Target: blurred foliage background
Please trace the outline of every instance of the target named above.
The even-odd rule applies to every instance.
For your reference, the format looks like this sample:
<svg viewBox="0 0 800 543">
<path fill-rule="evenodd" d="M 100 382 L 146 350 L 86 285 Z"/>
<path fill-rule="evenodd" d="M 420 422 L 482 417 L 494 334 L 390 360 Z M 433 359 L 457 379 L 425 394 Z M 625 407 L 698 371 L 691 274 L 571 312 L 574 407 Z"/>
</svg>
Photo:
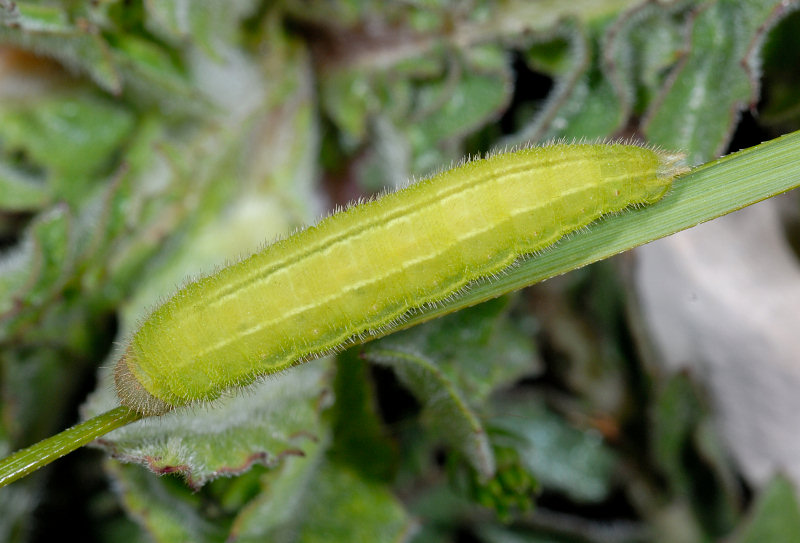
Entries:
<svg viewBox="0 0 800 543">
<path fill-rule="evenodd" d="M 800 14 L 791 0 L 578 0 L 570 2 L 509 0 L 263 0 L 0 1 L 0 453 L 5 454 L 115 405 L 110 376 L 117 347 L 148 311 L 189 277 L 208 272 L 347 202 L 438 170 L 468 155 L 528 142 L 567 139 L 637 138 L 687 152 L 692 165 L 798 128 L 800 117 Z M 703 262 L 704 249 L 690 257 L 662 243 L 659 261 L 637 251 L 293 370 L 226 399 L 213 409 L 199 408 L 136 423 L 0 491 L 0 541 L 42 541 L 73 534 L 84 541 L 474 542 L 493 543 L 587 542 L 796 541 L 800 530 L 800 458 L 791 392 L 800 388 L 796 303 L 800 302 L 798 202 L 790 193 L 755 222 L 777 225 L 768 232 L 731 224 L 728 243 L 713 237 L 709 245 L 747 255 L 718 270 Z M 702 314 L 685 300 L 706 299 L 755 264 L 787 270 L 779 281 L 765 280 L 761 270 L 733 303 Z M 682 262 L 684 295 L 669 289 L 664 266 L 648 262 Z M 711 269 L 711 286 L 690 279 Z M 737 367 L 725 366 L 731 351 L 743 358 Z M 756 322 L 739 316 L 765 314 Z"/>
</svg>

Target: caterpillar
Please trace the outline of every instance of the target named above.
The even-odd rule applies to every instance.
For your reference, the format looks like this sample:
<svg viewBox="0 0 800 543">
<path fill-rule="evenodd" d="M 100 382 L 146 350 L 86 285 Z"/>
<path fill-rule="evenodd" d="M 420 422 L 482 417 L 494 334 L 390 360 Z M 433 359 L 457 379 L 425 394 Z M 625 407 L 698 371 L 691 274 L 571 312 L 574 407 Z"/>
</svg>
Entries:
<svg viewBox="0 0 800 543">
<path fill-rule="evenodd" d="M 144 415 L 159 415 L 179 406 L 213 400 L 226 391 L 332 351 L 361 336 L 390 326 L 412 311 L 456 295 L 472 283 L 491 278 L 519 260 L 549 247 L 561 238 L 609 214 L 658 201 L 668 191 L 674 177 L 684 172 L 683 155 L 643 146 L 619 143 L 577 144 L 556 143 L 478 158 L 393 192 L 333 214 L 300 232 L 278 241 L 228 267 L 186 285 L 149 315 L 131 338 L 114 371 L 116 390 L 122 404 Z"/>
</svg>

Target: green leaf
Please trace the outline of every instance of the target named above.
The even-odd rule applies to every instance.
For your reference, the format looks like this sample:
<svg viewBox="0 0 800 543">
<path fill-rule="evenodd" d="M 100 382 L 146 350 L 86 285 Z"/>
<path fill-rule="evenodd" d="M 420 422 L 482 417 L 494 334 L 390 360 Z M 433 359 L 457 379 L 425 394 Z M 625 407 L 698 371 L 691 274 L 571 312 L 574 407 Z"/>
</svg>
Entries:
<svg viewBox="0 0 800 543">
<path fill-rule="evenodd" d="M 202 515 L 202 499 L 175 478 L 154 478 L 137 466 L 124 465 L 114 461 L 107 461 L 106 468 L 114 475 L 118 483 L 117 491 L 128 514 L 138 520 L 142 529 L 156 542 L 163 543 L 190 541 L 197 543 L 225 542 L 225 527 Z"/>
<path fill-rule="evenodd" d="M 76 93 L 44 99 L 6 102 L 0 106 L 0 142 L 5 153 L 23 152 L 33 167 L 44 169 L 54 198 L 77 202 L 84 198 L 93 178 L 103 166 L 107 166 L 112 152 L 119 148 L 123 140 L 129 136 L 133 125 L 133 118 L 127 110 L 116 104 L 89 93 Z"/>
<path fill-rule="evenodd" d="M 38 309 L 60 288 L 62 281 L 70 274 L 72 263 L 72 218 L 66 207 L 62 205 L 53 208 L 47 213 L 40 215 L 25 234 L 23 243 L 13 251 L 3 254 L 0 266 L 0 337 L 8 337 L 20 319 L 29 318 L 32 310 Z"/>
<path fill-rule="evenodd" d="M 570 46 L 565 51 L 569 56 L 566 71 L 558 76 L 555 88 L 549 97 L 546 105 L 523 132 L 526 137 L 535 141 L 551 140 L 559 137 L 577 139 L 601 139 L 617 131 L 626 119 L 626 114 L 612 82 L 601 68 L 599 36 L 603 34 L 607 24 L 587 29 L 574 22 L 562 26 L 560 31 Z"/>
<path fill-rule="evenodd" d="M 727 533 L 733 525 L 738 514 L 739 495 L 728 484 L 728 467 L 724 459 L 714 454 L 717 447 L 709 410 L 702 397 L 702 393 L 686 374 L 676 374 L 663 383 L 656 399 L 652 416 L 653 453 L 656 464 L 662 469 L 676 499 L 688 501 L 700 525 L 710 537 L 718 537 Z"/>
<path fill-rule="evenodd" d="M 621 424 L 626 415 L 630 398 L 630 361 L 620 346 L 619 338 L 627 333 L 624 324 L 625 315 L 624 294 L 618 267 L 609 262 L 600 262 L 595 265 L 539 285 L 531 293 L 531 307 L 541 322 L 541 333 L 546 339 L 550 352 L 548 368 L 550 375 L 577 397 L 571 408 L 589 417 L 606 421 L 613 426 Z"/>
<path fill-rule="evenodd" d="M 477 507 L 462 495 L 454 490 L 451 485 L 432 485 L 415 495 L 413 500 L 409 505 L 410 512 L 421 519 L 419 528 L 414 534 L 413 543 L 441 543 L 454 541 L 460 534 L 463 538 L 463 530 L 460 531 L 462 520 L 475 514 Z"/>
<path fill-rule="evenodd" d="M 436 167 L 442 162 L 441 158 L 433 159 L 432 152 L 436 147 L 455 141 L 482 126 L 491 118 L 497 116 L 511 98 L 511 75 L 506 54 L 499 46 L 487 45 L 465 50 L 453 58 L 445 60 L 446 71 L 439 79 L 419 86 L 414 97 L 414 108 L 402 119 L 396 120 L 407 134 L 415 156 L 422 157 L 420 162 L 413 171 L 425 171 Z"/>
<path fill-rule="evenodd" d="M 439 437 L 464 454 L 482 477 L 490 477 L 494 472 L 494 458 L 481 419 L 480 410 L 494 390 L 511 382 L 523 375 L 534 375 L 541 370 L 529 340 L 514 323 L 507 319 L 508 300 L 500 299 L 489 303 L 390 337 L 365 348 L 364 357 L 368 360 L 391 367 L 401 381 L 425 407 L 423 415 Z"/>
<path fill-rule="evenodd" d="M 0 21 L 6 24 L 18 25 L 26 30 L 36 32 L 66 32 L 70 30 L 70 27 L 67 13 L 54 6 L 41 5 L 33 2 L 20 2 L 17 4 L 12 4 L 10 8 L 5 8 L 1 12 L 3 17 Z"/>
<path fill-rule="evenodd" d="M 625 120 L 624 113 L 620 105 L 619 99 L 611 83 L 603 73 L 594 68 L 578 81 L 569 97 L 565 100 L 553 123 L 554 130 L 546 134 L 544 139 L 552 139 L 559 137 L 570 139 L 576 139 L 585 138 L 589 140 L 597 140 L 602 139 L 619 130 Z"/>
<path fill-rule="evenodd" d="M 800 503 L 794 485 L 785 478 L 778 476 L 768 485 L 763 488 L 758 495 L 747 520 L 731 539 L 731 543 L 759 543 L 763 542 L 778 543 L 788 543 L 796 541 L 797 537 L 800 532 Z"/>
<path fill-rule="evenodd" d="M 425 408 L 424 415 L 432 429 L 441 439 L 462 452 L 482 477 L 487 478 L 494 474 L 495 460 L 483 425 L 477 413 L 472 410 L 462 394 L 451 381 L 438 369 L 435 361 L 424 356 L 409 352 L 403 346 L 392 348 L 370 348 L 365 355 L 370 361 L 391 366 L 401 382 L 412 391 Z"/>
<path fill-rule="evenodd" d="M 634 113 L 640 115 L 661 91 L 673 66 L 681 54 L 684 43 L 683 37 L 686 2 L 673 2 L 668 4 L 644 2 L 639 6 L 624 13 L 608 29 L 604 36 L 602 64 L 604 69 L 615 88 L 624 110 L 624 118 Z"/>
<path fill-rule="evenodd" d="M 351 541 L 392 542 L 405 540 L 412 527 L 412 522 L 402 506 L 383 483 L 362 476 L 350 466 L 331 461 L 325 454 L 323 445 L 319 444 L 304 458 L 288 458 L 281 470 L 265 475 L 262 494 L 243 510 L 234 524 L 229 541 L 241 542 L 272 541 L 284 543 L 302 543 Z"/>
<path fill-rule="evenodd" d="M 763 54 L 764 58 L 763 69 L 764 104 L 760 109 L 760 120 L 780 132 L 788 131 L 799 124 L 800 118 L 800 96 L 797 90 L 800 85 L 800 75 L 795 68 L 800 62 L 800 12 L 794 11 L 785 18 L 769 35 L 764 47 Z"/>
<path fill-rule="evenodd" d="M 366 347 L 363 356 L 372 361 L 376 350 L 388 354 L 395 350 L 402 359 L 415 353 L 430 360 L 435 370 L 464 396 L 469 404 L 480 408 L 484 406 L 492 393 L 498 389 L 509 385 L 519 378 L 539 375 L 544 369 L 528 334 L 534 324 L 529 321 L 515 321 L 512 317 L 512 297 L 499 298 L 417 328 L 411 329 Z"/>
<path fill-rule="evenodd" d="M 0 42 L 9 42 L 59 60 L 69 67 L 89 74 L 100 87 L 117 95 L 121 90 L 121 81 L 111 58 L 107 43 L 94 26 L 85 18 L 80 18 L 79 24 L 74 23 L 64 5 L 47 5 L 42 3 L 26 1 L 11 2 L 11 10 L 0 6 Z"/>
<path fill-rule="evenodd" d="M 439 167 L 443 161 L 455 158 L 454 149 L 465 136 L 498 115 L 510 100 L 512 91 L 512 77 L 505 49 L 495 44 L 466 44 L 462 47 L 452 47 L 434 40 L 423 52 L 413 50 L 399 54 L 391 64 L 347 62 L 323 72 L 321 97 L 326 113 L 340 132 L 340 145 L 350 153 L 360 145 L 368 144 L 381 152 L 381 142 L 371 142 L 369 138 L 383 135 L 377 122 L 388 122 L 401 137 L 401 145 L 408 146 L 411 153 L 410 172 L 402 172 L 401 177 L 408 177 L 408 173 L 426 173 Z M 381 177 L 395 178 L 399 173 L 387 170 Z M 380 165 L 380 153 L 375 162 Z"/>
<path fill-rule="evenodd" d="M 531 119 L 525 119 L 520 130 L 508 139 L 508 143 L 537 142 L 569 134 L 595 138 L 607 135 L 618 122 L 618 108 L 610 86 L 599 72 L 592 69 L 593 44 L 586 28 L 577 19 L 569 19 L 554 29 L 536 34 L 529 39 L 531 43 L 525 50 L 525 59 L 528 65 L 552 76 L 555 80 L 555 85 L 544 104 L 538 107 Z M 582 119 L 591 126 L 579 128 Z M 609 115 L 615 121 L 608 126 Z M 590 133 L 581 133 L 580 129 L 589 129 Z M 600 115 L 593 118 L 589 111 Z"/>
<path fill-rule="evenodd" d="M 177 45 L 184 40 L 199 44 L 211 57 L 217 57 L 220 49 L 237 39 L 239 21 L 254 9 L 256 2 L 249 0 L 228 1 L 221 3 L 214 0 L 160 0 L 145 2 L 146 20 L 147 27 L 159 36 Z"/>
<path fill-rule="evenodd" d="M 624 520 L 588 519 L 583 516 L 559 515 L 548 522 L 547 518 L 532 522 L 533 526 L 518 525 L 502 526 L 487 524 L 479 526 L 476 531 L 478 536 L 483 543 L 596 543 L 607 541 L 636 543 L 651 540 L 652 535 L 646 527 L 637 523 Z M 543 525 L 537 528 L 536 524 Z"/>
<path fill-rule="evenodd" d="M 335 402 L 330 414 L 334 436 L 334 442 L 330 457 L 340 464 L 348 464 L 351 468 L 364 476 L 384 481 L 390 481 L 398 461 L 397 452 L 389 440 L 387 430 L 383 427 L 375 403 L 375 392 L 368 374 L 368 366 L 364 361 L 356 357 L 356 348 L 343 353 L 337 357 L 337 372 L 334 386 Z"/>
<path fill-rule="evenodd" d="M 685 374 L 677 374 L 665 383 L 654 406 L 653 419 L 653 452 L 656 464 L 665 472 L 668 481 L 676 486 L 676 491 L 686 496 L 690 496 L 692 491 L 693 474 L 688 472 L 684 461 L 687 457 L 692 446 L 693 433 L 703 417 L 708 416 L 708 407 L 703 404 L 693 382 Z"/>
<path fill-rule="evenodd" d="M 672 149 L 687 150 L 689 164 L 699 164 L 721 154 L 729 142 L 740 112 L 759 99 L 760 49 L 767 32 L 774 25 L 782 11 L 780 1 L 740 0 L 718 0 L 700 5 L 690 20 L 689 48 L 686 56 L 671 76 L 669 85 L 651 107 L 645 127 L 646 135 L 651 142 Z"/>
<path fill-rule="evenodd" d="M 324 363 L 319 361 L 286 372 L 278 379 L 269 379 L 243 392 L 215 402 L 213 409 L 191 408 L 182 409 L 154 419 L 146 419 L 112 432 L 101 443 L 113 456 L 146 465 L 156 473 L 181 473 L 190 486 L 197 488 L 214 478 L 245 472 L 255 463 L 273 466 L 285 455 L 301 454 L 309 444 L 321 438 L 323 428 L 320 411 L 324 405 L 327 371 Z M 114 403 L 110 383 L 104 394 L 97 393 L 87 407 L 88 415 L 97 414 Z"/>
<path fill-rule="evenodd" d="M 0 210 L 15 212 L 28 211 L 41 209 L 50 199 L 50 192 L 41 177 L 20 170 L 0 159 Z"/>
<path fill-rule="evenodd" d="M 523 467 L 536 478 L 545 490 L 558 491 L 579 502 L 599 502 L 606 498 L 612 489 L 612 478 L 616 464 L 616 457 L 604 443 L 597 431 L 576 429 L 564 419 L 548 409 L 534 396 L 515 395 L 504 395 L 498 399 L 494 408 L 496 415 L 490 419 L 489 424 L 493 431 L 499 434 L 495 441 L 516 451 Z"/>
<path fill-rule="evenodd" d="M 199 89 L 193 86 L 185 69 L 170 52 L 153 41 L 129 34 L 123 34 L 116 37 L 111 48 L 111 55 L 118 70 L 126 90 L 130 90 L 148 105 L 155 104 L 161 107 L 167 113 L 178 116 L 186 113 L 197 114 L 202 111 L 213 112 L 212 106 Z"/>
</svg>

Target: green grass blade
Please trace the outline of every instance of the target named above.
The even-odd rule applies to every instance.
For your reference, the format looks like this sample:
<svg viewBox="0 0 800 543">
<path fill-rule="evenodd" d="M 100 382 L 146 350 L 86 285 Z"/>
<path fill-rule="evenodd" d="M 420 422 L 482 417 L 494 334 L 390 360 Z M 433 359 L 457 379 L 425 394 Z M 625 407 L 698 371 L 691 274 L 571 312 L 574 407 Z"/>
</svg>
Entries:
<svg viewBox="0 0 800 543">
<path fill-rule="evenodd" d="M 675 180 L 672 190 L 658 203 L 604 219 L 590 226 L 588 230 L 571 235 L 543 253 L 520 263 L 498 278 L 475 286 L 457 298 L 417 313 L 397 327 L 381 332 L 379 337 L 461 309 L 581 267 L 732 212 L 800 186 L 800 130 L 727 156 L 696 168 Z"/>
<path fill-rule="evenodd" d="M 141 415 L 125 407 L 118 407 L 104 413 L 21 450 L 0 461 L 0 488 L 19 479 L 107 433 L 115 429 L 141 418 Z"/>
</svg>

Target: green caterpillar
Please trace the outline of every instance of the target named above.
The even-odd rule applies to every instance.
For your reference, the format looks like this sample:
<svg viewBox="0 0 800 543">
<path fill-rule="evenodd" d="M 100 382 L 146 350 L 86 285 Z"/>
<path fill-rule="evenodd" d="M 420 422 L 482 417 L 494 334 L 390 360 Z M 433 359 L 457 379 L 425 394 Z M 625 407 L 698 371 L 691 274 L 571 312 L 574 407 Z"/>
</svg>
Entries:
<svg viewBox="0 0 800 543">
<path fill-rule="evenodd" d="M 139 326 L 115 369 L 115 385 L 122 404 L 146 415 L 158 415 L 183 405 L 215 399 L 225 391 L 339 348 L 354 338 L 385 328 L 413 310 L 455 295 L 473 282 L 492 277 L 527 255 L 541 251 L 567 235 L 605 216 L 633 206 L 657 202 L 668 190 L 674 177 L 685 171 L 681 155 L 637 145 L 555 143 L 474 160 L 377 199 L 348 208 L 225 269 L 187 285 L 157 309 Z"/>
</svg>

